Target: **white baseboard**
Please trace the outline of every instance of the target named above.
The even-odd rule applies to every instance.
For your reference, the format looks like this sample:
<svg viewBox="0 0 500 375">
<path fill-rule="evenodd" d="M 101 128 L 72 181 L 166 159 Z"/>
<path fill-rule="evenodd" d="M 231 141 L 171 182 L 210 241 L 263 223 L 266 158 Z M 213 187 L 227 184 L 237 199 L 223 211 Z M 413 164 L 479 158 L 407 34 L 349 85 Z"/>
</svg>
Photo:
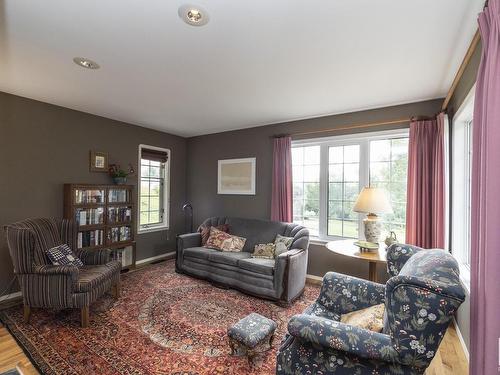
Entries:
<svg viewBox="0 0 500 375">
<path fill-rule="evenodd" d="M 14 299 L 15 299 L 22 296 L 22 294 L 19 290 L 19 292 L 16 292 L 9 294 L 1 296 L 0 297 L 0 302 L 8 301 Z"/>
<path fill-rule="evenodd" d="M 174 253 L 176 252 L 169 252 L 160 255 L 148 258 L 143 259 L 136 261 L 136 265 L 146 264 L 169 257 L 176 254 Z"/>
<path fill-rule="evenodd" d="M 453 323 L 454 323 L 457 334 L 467 360 L 467 362 L 470 362 L 469 357 L 469 352 L 466 345 L 462 335 L 458 324 L 455 317 L 453 317 Z"/>
</svg>

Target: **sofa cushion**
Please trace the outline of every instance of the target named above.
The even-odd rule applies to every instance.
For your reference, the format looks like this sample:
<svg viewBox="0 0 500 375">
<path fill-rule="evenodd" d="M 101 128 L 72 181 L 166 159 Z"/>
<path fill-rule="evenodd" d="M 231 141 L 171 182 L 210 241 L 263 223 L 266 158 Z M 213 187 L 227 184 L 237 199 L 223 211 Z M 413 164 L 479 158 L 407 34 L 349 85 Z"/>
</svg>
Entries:
<svg viewBox="0 0 500 375">
<path fill-rule="evenodd" d="M 76 283 L 76 292 L 89 292 L 104 282 L 108 280 L 112 279 L 115 274 L 120 272 L 121 263 L 115 261 L 111 261 L 104 265 L 85 265 L 79 269 L 78 279 Z"/>
<path fill-rule="evenodd" d="M 208 259 L 209 255 L 213 253 L 218 253 L 218 251 L 216 250 L 203 247 L 194 247 L 190 248 L 184 249 L 184 256 L 187 257 L 203 259 Z"/>
<path fill-rule="evenodd" d="M 247 259 L 243 259 L 238 262 L 239 267 L 246 270 L 265 275 L 273 275 L 275 266 L 275 260 L 259 258 L 251 258 Z"/>
<path fill-rule="evenodd" d="M 251 256 L 249 253 L 245 252 L 220 252 L 216 251 L 213 253 L 209 254 L 209 255 L 208 259 L 212 262 L 217 263 L 221 263 L 236 266 L 238 265 L 238 261 L 246 258 L 250 258 Z"/>
<path fill-rule="evenodd" d="M 202 246 L 205 246 L 208 239 L 210 235 L 210 231 L 211 227 L 203 225 L 199 227 L 198 231 L 200 232 L 202 241 Z M 216 230 L 217 229 L 224 232 L 229 233 L 229 225 L 227 224 L 224 224 L 216 226 Z"/>
</svg>

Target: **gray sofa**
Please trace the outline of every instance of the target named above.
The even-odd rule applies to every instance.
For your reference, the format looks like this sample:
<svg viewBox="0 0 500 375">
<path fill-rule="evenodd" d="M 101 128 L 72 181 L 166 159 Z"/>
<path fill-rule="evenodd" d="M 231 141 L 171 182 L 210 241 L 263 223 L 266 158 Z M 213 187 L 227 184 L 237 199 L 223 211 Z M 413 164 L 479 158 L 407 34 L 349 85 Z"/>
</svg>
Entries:
<svg viewBox="0 0 500 375">
<path fill-rule="evenodd" d="M 295 224 L 262 220 L 226 217 L 213 217 L 205 220 L 202 226 L 216 226 L 224 224 L 229 224 L 229 233 L 246 238 L 246 242 L 242 252 L 223 252 L 201 247 L 201 233 L 194 233 L 179 235 L 177 239 L 176 271 L 211 281 L 219 285 L 239 290 L 248 294 L 276 301 L 281 304 L 288 304 L 301 295 L 305 286 L 309 238 L 309 233 L 307 229 Z M 268 259 L 252 258 L 251 254 L 256 244 L 274 242 L 277 234 L 289 237 L 295 237 L 289 251 L 281 254 L 274 260 Z"/>
</svg>

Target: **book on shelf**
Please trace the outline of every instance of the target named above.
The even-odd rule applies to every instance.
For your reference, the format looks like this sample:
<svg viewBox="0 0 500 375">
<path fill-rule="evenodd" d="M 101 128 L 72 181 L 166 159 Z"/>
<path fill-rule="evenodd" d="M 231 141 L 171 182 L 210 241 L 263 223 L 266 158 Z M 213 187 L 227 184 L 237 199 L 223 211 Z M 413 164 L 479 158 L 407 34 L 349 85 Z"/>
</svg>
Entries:
<svg viewBox="0 0 500 375">
<path fill-rule="evenodd" d="M 131 208 L 127 207 L 110 207 L 108 210 L 108 222 L 113 223 L 121 223 L 130 222 L 131 220 L 132 212 Z"/>
<path fill-rule="evenodd" d="M 133 264 L 133 250 L 131 246 L 127 246 L 127 247 L 115 249 L 113 251 L 111 254 L 111 260 L 116 260 L 122 263 L 122 267 L 127 267 Z"/>
<path fill-rule="evenodd" d="M 91 203 L 95 204 L 97 203 L 99 204 L 104 202 L 104 191 L 102 190 L 84 189 L 78 189 L 76 190 L 75 191 L 75 202 L 78 204 L 87 204 Z"/>
<path fill-rule="evenodd" d="M 78 248 L 83 248 L 88 247 L 99 246 L 103 244 L 104 235 L 103 230 L 92 230 L 90 231 L 82 231 L 78 232 L 78 238 L 77 236 L 78 242 Z"/>
<path fill-rule="evenodd" d="M 104 216 L 104 208 L 83 208 L 76 210 L 75 218 L 78 225 L 89 225 L 102 224 Z"/>
<path fill-rule="evenodd" d="M 109 202 L 116 202 L 118 203 L 123 202 L 127 202 L 127 190 L 123 189 L 110 189 L 108 198 Z"/>
<path fill-rule="evenodd" d="M 111 242 L 118 242 L 127 241 L 131 239 L 131 228 L 128 226 L 123 226 L 119 227 L 112 227 L 110 233 L 110 238 Z"/>
</svg>

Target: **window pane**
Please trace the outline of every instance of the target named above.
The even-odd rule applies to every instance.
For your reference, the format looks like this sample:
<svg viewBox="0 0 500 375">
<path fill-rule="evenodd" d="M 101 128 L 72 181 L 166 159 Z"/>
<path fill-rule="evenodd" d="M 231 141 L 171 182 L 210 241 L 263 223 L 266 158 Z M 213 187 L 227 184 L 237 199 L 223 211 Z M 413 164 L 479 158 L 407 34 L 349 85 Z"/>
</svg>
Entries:
<svg viewBox="0 0 500 375">
<path fill-rule="evenodd" d="M 144 211 L 141 211 L 140 216 L 140 225 L 144 225 L 149 223 L 149 215 L 147 211 L 143 212 Z"/>
<path fill-rule="evenodd" d="M 149 197 L 142 197 L 142 195 L 140 199 L 141 201 L 141 211 L 149 211 Z"/>
<path fill-rule="evenodd" d="M 292 164 L 295 165 L 303 165 L 303 147 L 296 147 L 292 148 Z"/>
<path fill-rule="evenodd" d="M 302 217 L 303 213 L 303 201 L 302 199 L 298 200 L 294 199 L 293 202 L 293 213 L 294 217 L 297 216 L 298 216 Z"/>
<path fill-rule="evenodd" d="M 158 211 L 150 211 L 149 214 L 150 219 L 150 223 L 156 223 L 160 222 L 160 216 Z"/>
<path fill-rule="evenodd" d="M 328 199 L 331 200 L 341 200 L 342 198 L 343 193 L 342 192 L 342 183 L 329 183 L 329 194 Z"/>
<path fill-rule="evenodd" d="M 159 211 L 160 209 L 160 198 L 158 197 L 151 197 L 150 200 L 150 210 L 155 210 Z"/>
<path fill-rule="evenodd" d="M 353 145 L 349 146 L 345 146 L 344 149 L 344 163 L 359 162 L 359 154 L 360 146 L 358 145 Z"/>
<path fill-rule="evenodd" d="M 344 182 L 355 182 L 359 181 L 359 164 L 344 164 Z"/>
<path fill-rule="evenodd" d="M 141 189 L 140 194 L 143 195 L 148 195 L 149 193 L 149 180 L 147 179 L 141 179 Z"/>
<path fill-rule="evenodd" d="M 318 183 L 304 183 L 304 199 L 305 201 L 312 200 L 319 200 L 319 196 L 320 184 Z"/>
<path fill-rule="evenodd" d="M 143 165 L 141 165 L 141 176 L 144 177 L 148 177 L 149 175 L 149 166 Z"/>
<path fill-rule="evenodd" d="M 151 181 L 150 184 L 149 194 L 152 196 L 159 196 L 160 192 L 160 183 L 155 181 Z"/>
<path fill-rule="evenodd" d="M 295 182 L 302 182 L 303 180 L 303 167 L 301 166 L 293 166 L 292 171 L 292 175 L 294 183 Z"/>
<path fill-rule="evenodd" d="M 360 189 L 359 188 L 359 183 L 347 183 L 345 184 L 344 185 L 344 200 L 352 201 L 356 201 L 358 197 Z"/>
<path fill-rule="evenodd" d="M 392 159 L 390 157 L 391 153 L 391 140 L 380 140 L 378 141 L 374 141 L 370 142 L 370 162 L 384 161 L 388 161 Z"/>
<path fill-rule="evenodd" d="M 320 176 L 320 169 L 319 165 L 311 165 L 309 166 L 304 166 L 303 173 L 304 178 L 304 182 L 319 182 Z"/>
<path fill-rule="evenodd" d="M 160 176 L 160 167 L 151 167 L 150 166 L 149 171 L 151 177 L 159 178 Z"/>
<path fill-rule="evenodd" d="M 340 164 L 329 165 L 329 181 L 332 182 L 342 182 L 343 180 L 343 166 L 344 165 Z"/>
<path fill-rule="evenodd" d="M 339 147 L 329 147 L 329 162 L 330 164 L 335 163 L 343 163 L 344 159 L 343 158 L 343 147 L 341 146 Z"/>
<path fill-rule="evenodd" d="M 399 139 L 393 139 L 392 142 L 391 148 L 392 154 L 391 159 L 393 160 L 397 160 L 403 158 L 407 158 L 408 152 L 408 138 L 403 138 Z"/>
<path fill-rule="evenodd" d="M 370 164 L 370 180 L 375 182 L 379 181 L 384 182 L 389 182 L 390 180 L 390 162 L 375 162 Z"/>
<path fill-rule="evenodd" d="M 304 147 L 304 164 L 310 165 L 313 164 L 320 164 L 320 146 L 312 146 L 310 147 Z"/>
<path fill-rule="evenodd" d="M 344 203 L 343 201 L 343 209 L 344 207 L 343 218 L 346 220 L 357 220 L 358 218 L 358 213 L 357 213 L 353 211 L 353 207 L 355 202 L 349 202 L 345 201 Z"/>
<path fill-rule="evenodd" d="M 329 207 L 328 218 L 336 218 L 341 219 L 342 217 L 343 212 L 342 201 L 330 201 L 329 203 Z"/>
<path fill-rule="evenodd" d="M 342 220 L 336 219 L 329 219 L 328 222 L 328 235 L 333 236 L 342 236 Z"/>
<path fill-rule="evenodd" d="M 406 219 L 406 192 L 407 188 L 406 183 L 407 175 L 408 153 L 408 138 L 402 138 L 400 139 L 392 139 L 370 142 L 370 182 L 371 186 L 385 189 L 389 195 L 393 213 L 382 215 L 381 219 L 384 226 L 384 235 L 388 235 L 390 231 L 396 232 L 399 241 L 404 242 L 405 225 Z"/>
<path fill-rule="evenodd" d="M 303 199 L 303 192 L 304 194 L 303 188 L 303 184 L 301 183 L 294 183 L 293 186 L 293 195 L 294 199 Z"/>
<path fill-rule="evenodd" d="M 357 221 L 344 221 L 343 224 L 343 236 L 346 237 L 354 238 L 358 238 L 358 232 L 359 228 L 358 223 Z"/>
</svg>

